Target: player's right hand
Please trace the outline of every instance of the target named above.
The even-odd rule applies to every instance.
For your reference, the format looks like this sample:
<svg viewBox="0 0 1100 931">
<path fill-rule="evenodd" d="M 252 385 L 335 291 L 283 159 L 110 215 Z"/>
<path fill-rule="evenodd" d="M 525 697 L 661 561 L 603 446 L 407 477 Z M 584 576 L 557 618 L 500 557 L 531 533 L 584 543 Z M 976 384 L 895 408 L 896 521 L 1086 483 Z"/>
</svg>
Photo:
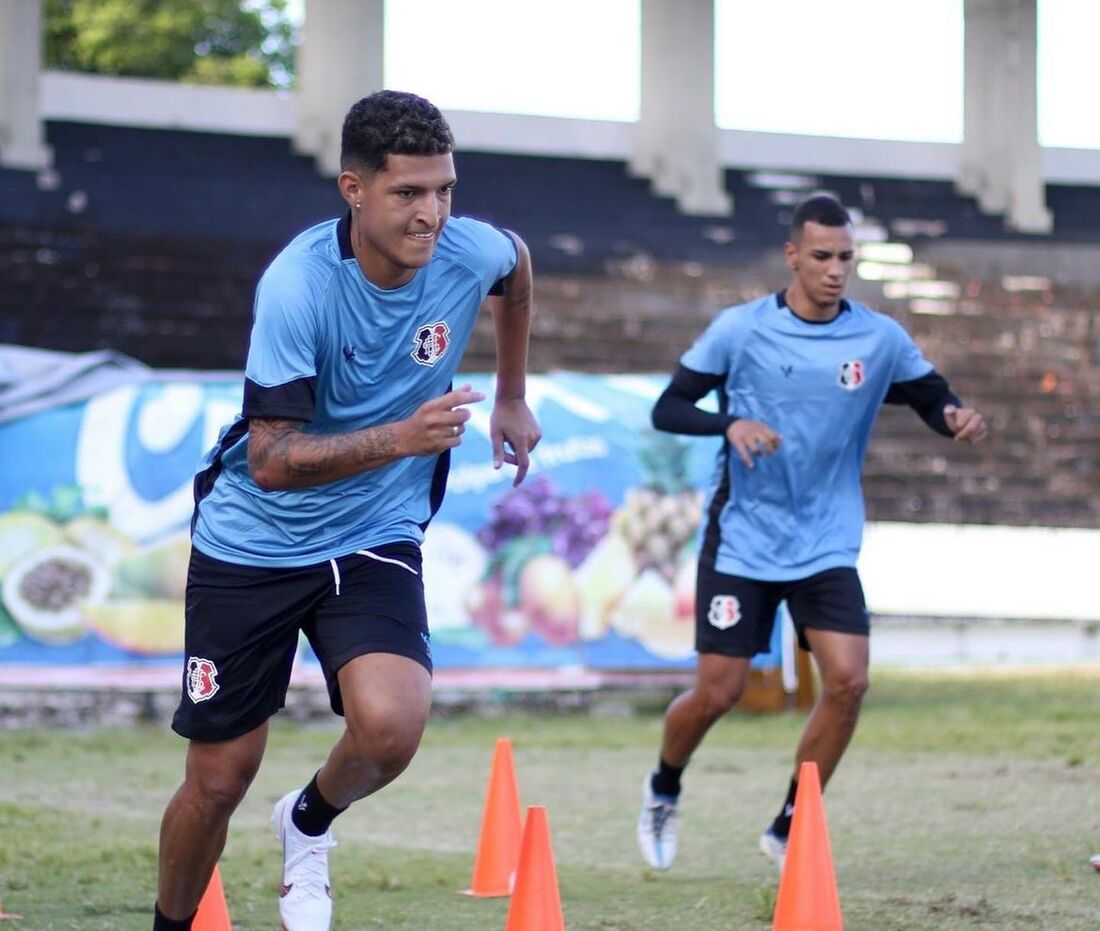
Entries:
<svg viewBox="0 0 1100 931">
<path fill-rule="evenodd" d="M 775 452 L 782 440 L 781 436 L 764 423 L 746 419 L 739 419 L 730 424 L 726 431 L 726 438 L 736 451 L 746 467 L 751 469 L 755 467 L 754 455 L 769 455 Z"/>
<path fill-rule="evenodd" d="M 460 445 L 465 426 L 471 415 L 466 406 L 484 400 L 485 394 L 472 390 L 471 385 L 467 384 L 422 404 L 406 422 L 408 429 L 408 455 L 432 455 Z"/>
</svg>

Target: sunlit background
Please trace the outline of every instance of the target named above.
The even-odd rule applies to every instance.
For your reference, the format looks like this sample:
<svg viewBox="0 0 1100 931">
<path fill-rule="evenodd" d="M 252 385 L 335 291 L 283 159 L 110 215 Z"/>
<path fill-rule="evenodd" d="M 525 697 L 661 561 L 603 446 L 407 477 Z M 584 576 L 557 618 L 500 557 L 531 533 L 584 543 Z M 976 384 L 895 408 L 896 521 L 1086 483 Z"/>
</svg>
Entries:
<svg viewBox="0 0 1100 931">
<path fill-rule="evenodd" d="M 836 0 L 828 5 L 812 0 L 716 0 L 716 123 L 725 129 L 894 140 L 958 143 L 963 137 L 963 0 Z M 385 6 L 386 86 L 420 92 L 445 108 L 619 121 L 636 121 L 639 111 L 639 0 L 558 0 L 551 4 L 505 0 L 388 0 Z M 1038 0 L 1038 90 L 1040 143 L 1051 147 L 1100 148 L 1100 121 L 1086 118 L 1088 89 L 1094 84 L 1092 61 L 1100 28 L 1100 4 L 1089 0 Z M 300 22 L 303 8 L 299 0 L 291 8 Z"/>
</svg>

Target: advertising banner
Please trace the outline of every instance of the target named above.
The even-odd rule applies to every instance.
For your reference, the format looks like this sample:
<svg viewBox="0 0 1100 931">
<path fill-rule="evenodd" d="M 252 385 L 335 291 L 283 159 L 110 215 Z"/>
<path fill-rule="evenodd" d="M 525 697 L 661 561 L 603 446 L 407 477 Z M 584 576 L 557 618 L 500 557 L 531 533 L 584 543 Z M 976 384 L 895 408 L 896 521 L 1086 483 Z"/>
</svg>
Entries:
<svg viewBox="0 0 1100 931">
<path fill-rule="evenodd" d="M 663 668 L 691 665 L 696 535 L 719 440 L 678 438 L 652 431 L 648 415 L 666 380 L 663 376 L 555 374 L 530 377 L 528 399 L 545 433 L 526 482 L 513 489 L 514 468 L 492 469 L 488 401 L 476 406 L 461 446 L 454 451 L 447 496 L 424 541 L 425 575 L 434 660 L 439 667 L 574 665 L 598 669 Z M 204 453 L 240 408 L 241 381 L 170 378 L 123 383 L 81 402 L 47 409 L 0 425 L 0 663 L 61 663 L 177 662 L 183 647 L 183 595 L 188 557 L 193 474 Z M 492 397 L 491 377 L 474 374 L 466 380 Z M 778 650 L 757 665 L 779 665 Z"/>
</svg>

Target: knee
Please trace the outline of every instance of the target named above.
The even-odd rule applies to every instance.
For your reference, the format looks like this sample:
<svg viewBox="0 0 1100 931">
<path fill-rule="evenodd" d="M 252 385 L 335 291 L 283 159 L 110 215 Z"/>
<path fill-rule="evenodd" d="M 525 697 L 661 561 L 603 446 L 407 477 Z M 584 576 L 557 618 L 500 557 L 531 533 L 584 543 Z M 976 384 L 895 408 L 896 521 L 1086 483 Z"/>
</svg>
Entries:
<svg viewBox="0 0 1100 931">
<path fill-rule="evenodd" d="M 347 723 L 347 733 L 353 748 L 353 754 L 360 767 L 373 773 L 384 782 L 394 779 L 409 765 L 418 748 L 425 722 L 411 722 L 398 715 L 375 713 L 358 716 Z"/>
<path fill-rule="evenodd" d="M 216 819 L 228 817 L 242 801 L 257 771 L 257 766 L 227 764 L 216 766 L 206 766 L 193 769 L 188 772 L 186 782 L 197 805 Z"/>
<path fill-rule="evenodd" d="M 740 682 L 724 682 L 720 683 L 710 683 L 696 690 L 696 699 L 703 717 L 710 721 L 715 721 L 729 711 L 741 697 L 743 686 Z"/>
<path fill-rule="evenodd" d="M 866 670 L 858 670 L 843 673 L 826 683 L 824 689 L 826 697 L 836 704 L 853 713 L 858 711 L 869 688 L 869 680 Z"/>
</svg>

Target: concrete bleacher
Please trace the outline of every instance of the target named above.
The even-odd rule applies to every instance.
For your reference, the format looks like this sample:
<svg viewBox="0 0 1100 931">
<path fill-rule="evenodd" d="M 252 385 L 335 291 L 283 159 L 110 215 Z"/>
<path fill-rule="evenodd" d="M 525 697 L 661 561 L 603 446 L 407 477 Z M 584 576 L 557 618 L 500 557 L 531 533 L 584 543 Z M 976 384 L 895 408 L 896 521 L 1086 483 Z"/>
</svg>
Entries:
<svg viewBox="0 0 1100 931">
<path fill-rule="evenodd" d="M 333 181 L 317 174 L 310 159 L 294 154 L 287 139 L 51 122 L 47 127 L 55 168 L 41 174 L 0 169 L 0 341 L 69 350 L 112 347 L 157 366 L 237 370 L 243 361 L 256 278 L 272 255 L 300 229 L 343 209 Z M 868 223 L 912 248 L 963 294 L 954 312 L 940 317 L 913 313 L 908 301 L 888 300 L 877 283 L 854 281 L 852 295 L 899 317 L 963 396 L 985 410 L 995 429 L 990 443 L 974 449 L 934 438 L 909 410 L 886 409 L 867 460 L 867 511 L 877 519 L 1100 527 L 1099 475 L 1100 419 L 1091 400 L 1100 393 L 1100 329 L 1093 312 L 1100 289 L 1100 264 L 1090 252 L 1100 188 L 1048 186 L 1048 200 L 1055 213 L 1055 232 L 1043 238 L 1012 233 L 945 181 L 816 175 L 799 183 L 834 191 Z M 538 311 L 531 357 L 533 370 L 668 371 L 717 309 L 779 287 L 787 280 L 780 250 L 796 190 L 764 182 L 751 171 L 728 171 L 725 177 L 736 206 L 732 217 L 688 217 L 631 175 L 622 161 L 459 152 L 456 210 L 518 230 L 530 244 L 535 264 Z M 1010 292 L 1000 284 L 1024 254 L 1043 256 L 1051 281 L 1043 292 Z M 492 329 L 487 317 L 480 322 L 465 363 L 472 372 L 492 367 Z"/>
</svg>

